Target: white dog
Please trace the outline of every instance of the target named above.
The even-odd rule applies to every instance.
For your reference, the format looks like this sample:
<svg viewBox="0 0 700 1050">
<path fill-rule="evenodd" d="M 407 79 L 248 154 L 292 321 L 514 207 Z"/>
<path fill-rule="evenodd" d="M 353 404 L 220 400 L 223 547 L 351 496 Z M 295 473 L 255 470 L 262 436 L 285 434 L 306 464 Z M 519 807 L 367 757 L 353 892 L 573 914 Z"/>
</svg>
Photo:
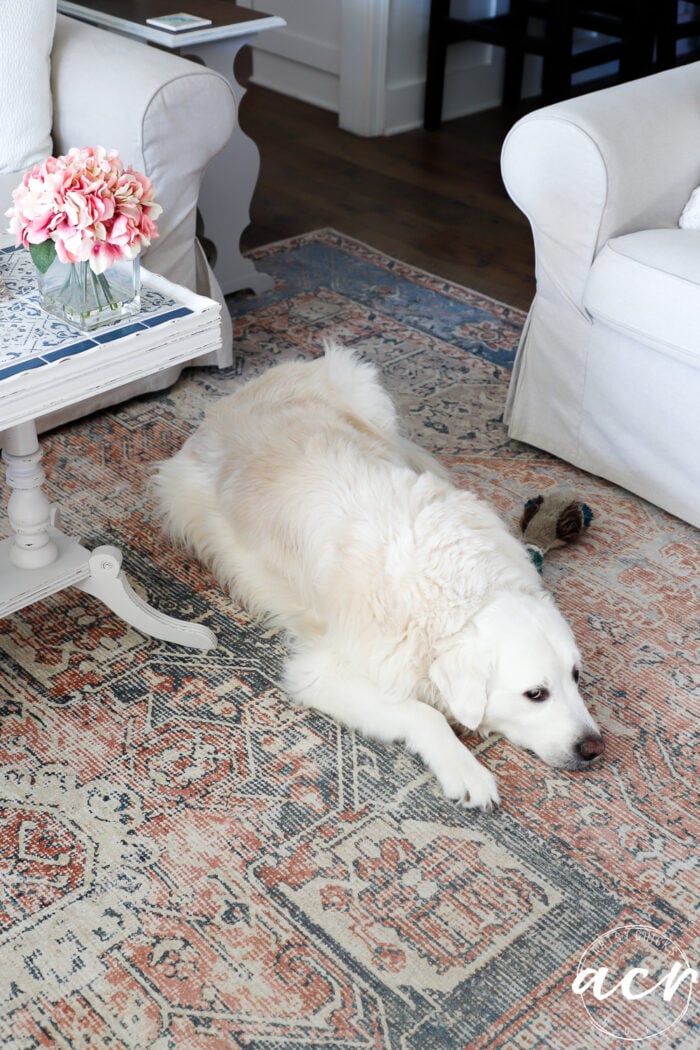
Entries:
<svg viewBox="0 0 700 1050">
<path fill-rule="evenodd" d="M 283 363 L 212 406 L 205 422 L 173 459 L 159 465 L 156 485 L 169 534 L 187 544 L 250 609 L 288 629 L 294 641 L 283 684 L 293 698 L 382 741 L 403 741 L 433 770 L 446 796 L 488 810 L 499 801 L 495 778 L 456 737 L 447 719 L 483 733 L 498 732 L 557 767 L 573 770 L 587 767 L 604 751 L 601 737 L 577 690 L 580 659 L 573 635 L 543 587 L 526 551 L 484 501 L 454 487 L 434 459 L 400 435 L 394 406 L 378 380 L 376 369 L 340 348 L 328 346 L 324 357 L 309 363 Z"/>
</svg>

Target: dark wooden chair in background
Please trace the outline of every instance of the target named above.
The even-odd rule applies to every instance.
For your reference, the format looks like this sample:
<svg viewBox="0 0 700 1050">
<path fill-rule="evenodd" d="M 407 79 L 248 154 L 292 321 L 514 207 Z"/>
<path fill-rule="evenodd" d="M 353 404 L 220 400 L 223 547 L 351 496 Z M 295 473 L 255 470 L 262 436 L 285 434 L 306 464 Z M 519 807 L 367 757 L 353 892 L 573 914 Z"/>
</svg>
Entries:
<svg viewBox="0 0 700 1050">
<path fill-rule="evenodd" d="M 542 56 L 542 102 L 553 102 L 572 94 L 574 73 L 617 63 L 616 80 L 624 81 L 652 72 L 658 8 L 668 8 L 676 23 L 678 3 L 670 0 L 511 0 L 506 14 L 470 21 L 451 17 L 449 0 L 431 0 L 424 120 L 425 128 L 438 129 L 441 122 L 446 54 L 450 44 L 468 39 L 504 48 L 505 58 L 502 102 L 506 106 L 515 106 L 520 102 L 525 55 L 529 54 Z M 585 49 L 575 46 L 576 30 L 586 30 L 601 36 Z M 532 23 L 539 20 L 541 32 L 535 33 Z M 595 88 L 595 80 L 587 85 Z"/>
<path fill-rule="evenodd" d="M 681 20 L 680 0 L 657 0 L 655 20 L 656 50 L 656 68 L 660 70 L 671 68 L 678 64 L 700 59 L 700 48 L 697 43 L 700 39 L 700 0 L 684 0 L 692 5 L 695 13 L 689 19 Z M 684 40 L 695 41 L 689 48 L 679 53 L 678 42 Z"/>
</svg>

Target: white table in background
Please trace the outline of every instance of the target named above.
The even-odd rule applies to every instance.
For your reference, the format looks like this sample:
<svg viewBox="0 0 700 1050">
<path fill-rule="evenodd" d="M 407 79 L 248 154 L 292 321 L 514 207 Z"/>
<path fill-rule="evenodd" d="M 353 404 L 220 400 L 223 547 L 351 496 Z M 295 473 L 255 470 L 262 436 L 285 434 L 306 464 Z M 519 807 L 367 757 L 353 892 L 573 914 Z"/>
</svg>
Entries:
<svg viewBox="0 0 700 1050">
<path fill-rule="evenodd" d="M 68 587 L 75 587 L 99 598 L 120 617 L 143 633 L 171 642 L 205 650 L 216 645 L 215 635 L 207 627 L 166 616 L 142 600 L 131 588 L 121 568 L 122 553 L 114 546 L 100 546 L 92 552 L 61 531 L 57 505 L 51 505 L 43 490 L 44 477 L 35 421 L 48 413 L 78 403 L 88 397 L 218 350 L 221 343 L 219 305 L 143 270 L 142 312 L 113 326 L 84 335 L 40 310 L 29 253 L 0 241 L 0 441 L 9 489 L 8 516 L 12 535 L 0 543 L 0 619 Z"/>
<path fill-rule="evenodd" d="M 235 58 L 242 46 L 253 42 L 261 31 L 287 26 L 283 18 L 240 7 L 231 0 L 200 0 L 194 5 L 172 3 L 168 0 L 58 0 L 58 10 L 62 13 L 104 28 L 196 58 L 226 78 L 232 86 L 239 112 L 245 88 L 237 82 L 234 73 Z M 204 177 L 199 203 L 206 234 L 216 244 L 217 256 L 214 272 L 225 295 L 248 287 L 258 294 L 273 287 L 273 278 L 259 271 L 240 253 L 240 239 L 250 220 L 250 206 L 257 182 L 260 162 L 259 152 L 253 140 L 244 133 L 238 121 L 227 147 L 210 162 Z M 182 10 L 211 18 L 213 24 L 200 29 L 170 32 L 145 24 L 148 17 L 174 13 Z"/>
</svg>

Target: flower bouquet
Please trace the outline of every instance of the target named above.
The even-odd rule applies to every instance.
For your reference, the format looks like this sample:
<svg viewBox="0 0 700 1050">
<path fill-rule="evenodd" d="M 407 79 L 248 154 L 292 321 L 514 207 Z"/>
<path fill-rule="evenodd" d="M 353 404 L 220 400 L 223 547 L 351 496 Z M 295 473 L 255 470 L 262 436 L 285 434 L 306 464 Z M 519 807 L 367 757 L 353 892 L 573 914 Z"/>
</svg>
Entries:
<svg viewBox="0 0 700 1050">
<path fill-rule="evenodd" d="M 153 185 L 147 177 L 124 165 L 116 151 L 90 147 L 70 150 L 65 156 L 51 157 L 28 172 L 13 193 L 13 206 L 5 213 L 10 219 L 9 230 L 30 253 L 37 272 L 37 281 L 43 309 L 84 331 L 115 322 L 140 311 L 140 279 L 139 254 L 158 234 L 155 221 L 163 209 L 155 202 Z"/>
</svg>

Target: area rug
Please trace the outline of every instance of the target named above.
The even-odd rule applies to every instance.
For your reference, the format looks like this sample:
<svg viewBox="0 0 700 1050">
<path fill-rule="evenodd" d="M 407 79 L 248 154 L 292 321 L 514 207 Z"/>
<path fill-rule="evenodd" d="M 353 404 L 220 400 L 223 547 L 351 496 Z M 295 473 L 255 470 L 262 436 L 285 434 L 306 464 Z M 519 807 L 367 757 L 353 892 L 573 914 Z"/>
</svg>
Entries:
<svg viewBox="0 0 700 1050">
<path fill-rule="evenodd" d="M 236 363 L 227 372 L 193 368 L 167 393 L 136 400 L 48 435 L 43 444 L 50 495 L 60 500 L 65 528 L 88 544 L 113 543 L 124 549 L 124 566 L 135 588 L 163 611 L 209 625 L 219 647 L 205 655 L 143 637 L 81 592 L 67 591 L 0 622 L 1 764 L 0 1044 L 13 1050 L 53 1047 L 95 1050 L 485 1050 L 492 1047 L 556 1050 L 617 1046 L 626 1040 L 660 1049 L 698 1046 L 698 866 L 697 728 L 700 558 L 696 531 L 645 502 L 508 438 L 502 420 L 508 375 L 524 318 L 521 312 L 415 269 L 329 229 L 253 252 L 258 266 L 276 278 L 273 292 L 230 298 Z M 285 640 L 252 620 L 199 565 L 160 536 L 147 486 L 152 464 L 178 449 L 210 403 L 281 359 L 316 357 L 330 335 L 378 364 L 412 434 L 452 469 L 456 482 L 489 499 L 514 524 L 527 498 L 568 482 L 594 510 L 595 521 L 579 545 L 547 555 L 543 575 L 576 633 L 585 658 L 581 688 L 607 740 L 605 762 L 585 775 L 556 771 L 498 737 L 464 740 L 499 778 L 503 807 L 491 816 L 464 810 L 443 798 L 433 776 L 401 747 L 376 744 L 311 711 L 293 708 L 278 686 Z"/>
</svg>

